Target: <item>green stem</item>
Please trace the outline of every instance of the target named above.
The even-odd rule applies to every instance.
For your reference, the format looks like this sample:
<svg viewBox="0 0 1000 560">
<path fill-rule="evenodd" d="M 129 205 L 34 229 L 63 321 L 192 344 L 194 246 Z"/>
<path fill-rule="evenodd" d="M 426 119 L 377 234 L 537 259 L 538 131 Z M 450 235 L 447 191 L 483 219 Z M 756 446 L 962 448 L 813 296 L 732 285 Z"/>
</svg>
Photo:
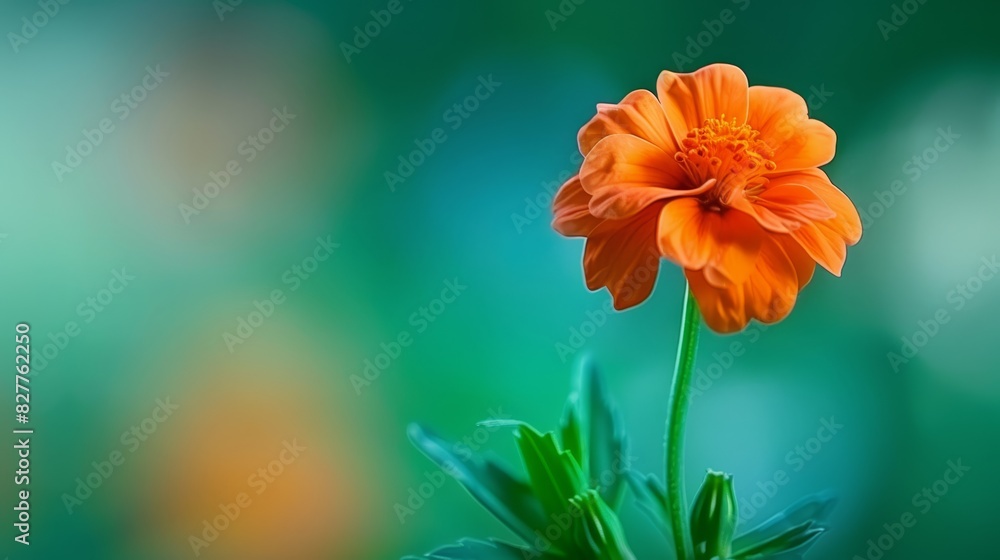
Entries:
<svg viewBox="0 0 1000 560">
<path fill-rule="evenodd" d="M 683 464 L 683 449 L 686 418 L 690 395 L 690 387 L 698 340 L 700 317 L 696 301 L 686 285 L 684 307 L 669 405 L 670 410 L 667 426 L 666 451 L 666 472 L 667 498 L 670 511 L 670 520 L 675 548 L 678 560 L 690 560 L 694 558 L 691 540 L 684 487 Z"/>
</svg>

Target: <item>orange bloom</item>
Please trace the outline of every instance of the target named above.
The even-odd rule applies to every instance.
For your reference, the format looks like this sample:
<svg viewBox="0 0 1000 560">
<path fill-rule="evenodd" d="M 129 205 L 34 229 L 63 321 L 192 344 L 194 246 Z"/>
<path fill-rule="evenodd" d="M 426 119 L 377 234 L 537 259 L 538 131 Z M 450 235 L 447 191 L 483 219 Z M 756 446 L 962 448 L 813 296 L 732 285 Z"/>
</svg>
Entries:
<svg viewBox="0 0 1000 560">
<path fill-rule="evenodd" d="M 585 158 L 579 173 L 564 184 L 555 197 L 553 227 L 562 235 L 587 237 L 583 262 L 588 289 L 608 288 L 618 310 L 639 304 L 651 294 L 661 255 L 682 267 L 707 325 L 717 332 L 730 333 L 743 329 L 752 318 L 773 324 L 790 313 L 799 291 L 810 281 L 816 262 L 839 277 L 846 257 L 846 247 L 859 241 L 862 231 L 859 215 L 852 203 L 819 168 L 834 158 L 836 135 L 827 125 L 807 117 L 806 102 L 798 95 L 781 87 L 749 86 L 745 74 L 735 66 L 714 63 L 688 75 L 662 71 L 657 83 L 657 95 L 645 90 L 634 91 L 617 104 L 599 104 L 597 115 L 578 132 L 579 149 Z"/>
</svg>

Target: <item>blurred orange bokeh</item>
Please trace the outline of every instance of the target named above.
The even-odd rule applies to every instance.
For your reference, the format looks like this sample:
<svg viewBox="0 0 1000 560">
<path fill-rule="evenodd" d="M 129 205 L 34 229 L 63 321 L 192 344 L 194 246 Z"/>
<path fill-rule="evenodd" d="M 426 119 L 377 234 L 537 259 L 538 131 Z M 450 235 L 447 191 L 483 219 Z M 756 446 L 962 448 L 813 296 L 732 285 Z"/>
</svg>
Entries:
<svg viewBox="0 0 1000 560">
<path fill-rule="evenodd" d="M 356 557 L 371 532 L 371 506 L 374 502 L 374 473 L 362 471 L 357 443 L 346 427 L 346 418 L 337 418 L 338 407 L 323 403 L 316 392 L 310 392 L 308 366 L 299 358 L 274 353 L 274 363 L 255 363 L 231 358 L 206 369 L 202 387 L 176 399 L 181 408 L 157 448 L 164 454 L 148 470 L 150 493 L 140 508 L 151 523 L 144 523 L 145 543 L 156 542 L 159 550 L 171 550 L 177 557 L 261 559 L 270 558 L 308 559 Z"/>
</svg>

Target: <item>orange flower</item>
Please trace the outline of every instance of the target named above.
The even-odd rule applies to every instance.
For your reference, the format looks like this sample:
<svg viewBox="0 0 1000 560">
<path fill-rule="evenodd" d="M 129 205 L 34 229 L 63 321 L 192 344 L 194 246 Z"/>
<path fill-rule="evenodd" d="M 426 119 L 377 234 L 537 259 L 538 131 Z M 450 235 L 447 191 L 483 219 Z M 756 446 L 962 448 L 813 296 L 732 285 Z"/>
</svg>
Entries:
<svg viewBox="0 0 1000 560">
<path fill-rule="evenodd" d="M 799 291 L 810 281 L 816 262 L 839 277 L 846 257 L 846 246 L 856 244 L 862 232 L 859 216 L 851 201 L 818 168 L 834 158 L 836 135 L 827 125 L 807 117 L 806 102 L 798 95 L 781 87 L 749 86 L 745 74 L 735 66 L 714 63 L 688 75 L 662 71 L 655 96 L 645 89 L 632 92 L 618 104 L 598 104 L 598 114 L 578 132 L 579 147 L 585 158 L 579 173 L 564 184 L 555 197 L 553 227 L 562 235 L 587 237 L 583 261 L 588 289 L 609 288 L 617 310 L 640 304 L 651 294 L 661 256 L 682 266 L 705 321 L 715 331 L 729 333 L 743 329 L 752 318 L 773 324 L 790 313 Z"/>
</svg>

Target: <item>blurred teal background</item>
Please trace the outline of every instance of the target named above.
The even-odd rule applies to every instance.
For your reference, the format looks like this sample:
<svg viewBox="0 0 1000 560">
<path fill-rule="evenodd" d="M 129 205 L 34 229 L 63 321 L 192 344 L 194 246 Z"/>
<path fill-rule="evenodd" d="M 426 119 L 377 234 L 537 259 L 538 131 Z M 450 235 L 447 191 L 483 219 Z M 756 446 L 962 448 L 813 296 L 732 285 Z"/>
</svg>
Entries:
<svg viewBox="0 0 1000 560">
<path fill-rule="evenodd" d="M 33 344 L 32 545 L 14 545 L 12 475 L 1 488 L 7 531 L 0 553 L 13 559 L 376 559 L 419 553 L 465 536 L 512 538 L 450 480 L 401 519 L 398 511 L 435 470 L 407 441 L 405 427 L 414 420 L 515 461 L 509 434 L 476 432 L 476 421 L 503 414 L 549 429 L 557 422 L 574 360 L 587 351 L 600 363 L 628 424 L 636 468 L 661 473 L 663 424 L 683 287 L 680 271 L 664 266 L 653 297 L 637 309 L 600 317 L 610 296 L 585 290 L 581 266 L 582 241 L 562 239 L 548 227 L 550 193 L 579 163 L 574 138 L 598 102 L 616 102 L 636 88 L 653 89 L 660 70 L 689 71 L 717 60 L 740 65 L 754 83 L 790 88 L 810 100 L 810 112 L 838 131 L 838 156 L 825 170 L 868 216 L 863 241 L 851 251 L 841 280 L 819 270 L 787 321 L 729 337 L 705 333 L 699 353 L 703 389 L 692 405 L 687 453 L 689 496 L 707 467 L 735 473 L 740 503 L 756 504 L 755 523 L 811 492 L 833 487 L 842 500 L 812 559 L 860 558 L 907 511 L 918 519 L 884 558 L 995 557 L 1000 382 L 996 358 L 1000 280 L 974 281 L 983 263 L 1000 253 L 1000 52 L 994 31 L 1000 7 L 983 2 L 613 2 L 602 0 L 473 3 L 402 0 L 387 23 L 370 23 L 390 2 L 36 2 L 18 0 L 1 6 L 0 167 L 4 329 L 30 322 Z M 623 514 L 638 558 L 663 558 L 669 548 L 650 522 L 629 502 Z M 253 499 L 196 557 L 190 538 L 242 492 Z M 972 469 L 926 510 L 913 496 L 942 478 L 951 460 Z M 941 308 L 948 318 L 905 365 L 888 360 Z M 117 450 L 125 460 L 90 493 L 77 487 Z M 420 145 L 435 149 L 410 171 L 399 163 Z M 930 151 L 941 129 L 959 135 L 946 151 Z M 825 421 L 843 426 L 818 448 L 813 440 Z M 162 422 L 152 420 L 159 398 L 179 407 Z M 576 329 L 589 333 L 579 351 L 570 346 Z M 14 472 L 16 457 L 9 447 L 0 463 Z M 780 470 L 787 483 L 764 495 Z M 137 425 L 145 440 L 126 437 Z M 3 352 L 13 361 L 13 335 Z M 294 441 L 305 451 L 282 453 Z M 743 355 L 726 357 L 735 342 Z"/>
</svg>

